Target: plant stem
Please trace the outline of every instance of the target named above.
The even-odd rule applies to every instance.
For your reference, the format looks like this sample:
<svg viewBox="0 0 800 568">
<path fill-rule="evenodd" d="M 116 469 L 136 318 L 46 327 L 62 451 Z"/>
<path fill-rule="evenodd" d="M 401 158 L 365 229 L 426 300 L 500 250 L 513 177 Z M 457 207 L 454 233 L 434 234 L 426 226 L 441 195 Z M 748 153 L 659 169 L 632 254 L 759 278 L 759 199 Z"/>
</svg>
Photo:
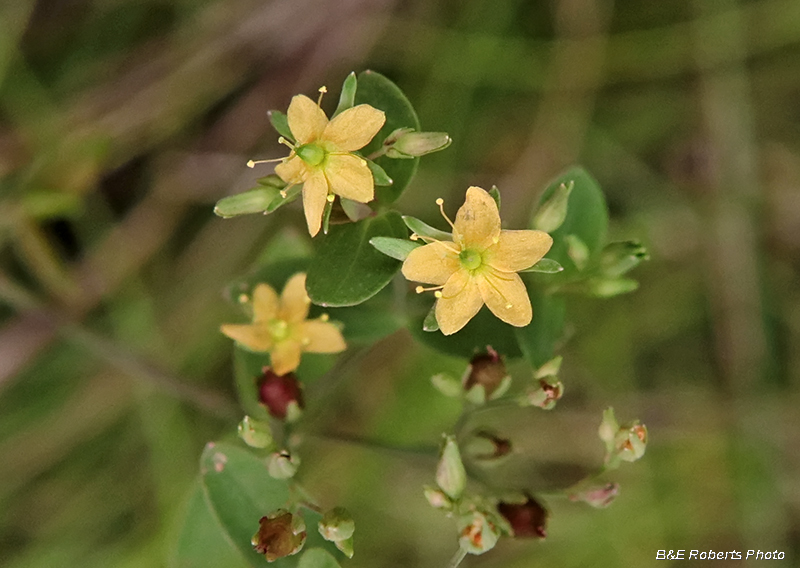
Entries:
<svg viewBox="0 0 800 568">
<path fill-rule="evenodd" d="M 448 568 L 456 568 L 463 560 L 467 556 L 467 551 L 460 547 L 459 548 L 451 559 L 448 565 Z"/>
</svg>

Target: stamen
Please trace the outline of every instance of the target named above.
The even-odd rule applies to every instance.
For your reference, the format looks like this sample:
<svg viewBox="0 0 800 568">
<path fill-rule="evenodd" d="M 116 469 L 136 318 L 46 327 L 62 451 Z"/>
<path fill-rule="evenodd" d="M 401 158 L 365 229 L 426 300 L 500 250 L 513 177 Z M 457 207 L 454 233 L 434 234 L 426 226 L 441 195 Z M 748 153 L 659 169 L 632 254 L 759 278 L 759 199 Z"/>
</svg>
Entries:
<svg viewBox="0 0 800 568">
<path fill-rule="evenodd" d="M 279 191 L 280 196 L 285 199 L 288 195 L 285 189 Z"/>
<path fill-rule="evenodd" d="M 453 223 L 449 218 L 444 211 L 443 206 L 444 201 L 442 198 L 438 198 L 434 201 L 439 207 L 441 214 L 442 215 L 453 230 L 455 235 L 455 227 Z"/>
<path fill-rule="evenodd" d="M 324 313 L 318 318 L 323 322 L 328 322 L 330 318 L 329 315 L 330 314 Z"/>
<path fill-rule="evenodd" d="M 513 306 L 512 304 L 497 287 L 490 277 L 484 277 L 484 279 L 495 291 L 506 303 L 504 307 L 507 309 L 511 309 Z"/>
<path fill-rule="evenodd" d="M 255 160 L 249 160 L 247 163 L 247 167 L 252 169 L 253 168 L 254 168 L 256 164 L 269 163 L 282 161 L 286 158 L 278 158 L 274 159 L 259 160 L 253 161 Z"/>
<path fill-rule="evenodd" d="M 420 237 L 416 234 L 414 233 L 408 238 L 413 241 L 417 241 Z"/>
<path fill-rule="evenodd" d="M 238 299 L 239 303 L 244 304 L 248 302 L 249 302 L 249 298 L 247 294 L 243 293 L 239 295 Z"/>
<path fill-rule="evenodd" d="M 434 295 L 438 298 L 442 296 L 440 290 L 445 286 L 443 285 L 436 286 L 430 287 L 425 287 L 418 285 L 415 289 L 415 293 L 419 294 L 430 291 L 434 291 Z"/>
<path fill-rule="evenodd" d="M 278 143 L 285 145 L 293 150 L 295 149 L 295 146 L 285 138 L 281 135 L 278 139 Z"/>
<path fill-rule="evenodd" d="M 327 89 L 325 86 L 321 86 L 318 90 L 320 94 L 318 100 L 317 105 L 321 107 L 321 102 L 324 94 L 327 93 Z"/>
<path fill-rule="evenodd" d="M 331 193 L 332 194 L 328 194 L 326 198 L 328 202 L 333 203 L 335 199 L 335 194 Z"/>
</svg>

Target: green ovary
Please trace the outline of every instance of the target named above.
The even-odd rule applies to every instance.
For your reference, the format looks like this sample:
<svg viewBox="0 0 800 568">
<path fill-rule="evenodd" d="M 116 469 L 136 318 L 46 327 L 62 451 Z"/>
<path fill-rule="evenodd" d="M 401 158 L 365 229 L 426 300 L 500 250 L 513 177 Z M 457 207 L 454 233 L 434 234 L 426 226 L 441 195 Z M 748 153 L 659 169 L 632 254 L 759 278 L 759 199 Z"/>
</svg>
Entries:
<svg viewBox="0 0 800 568">
<path fill-rule="evenodd" d="M 474 271 L 481 267 L 483 263 L 482 255 L 478 252 L 470 250 L 464 250 L 459 255 L 459 259 L 462 266 L 469 271 Z"/>
<path fill-rule="evenodd" d="M 276 319 L 272 319 L 268 324 L 268 328 L 274 342 L 278 342 L 286 339 L 289 335 L 289 327 L 287 321 Z"/>
<path fill-rule="evenodd" d="M 304 145 L 297 147 L 295 151 L 297 155 L 308 165 L 313 167 L 322 164 L 328 153 L 321 147 L 314 143 L 309 143 Z"/>
</svg>

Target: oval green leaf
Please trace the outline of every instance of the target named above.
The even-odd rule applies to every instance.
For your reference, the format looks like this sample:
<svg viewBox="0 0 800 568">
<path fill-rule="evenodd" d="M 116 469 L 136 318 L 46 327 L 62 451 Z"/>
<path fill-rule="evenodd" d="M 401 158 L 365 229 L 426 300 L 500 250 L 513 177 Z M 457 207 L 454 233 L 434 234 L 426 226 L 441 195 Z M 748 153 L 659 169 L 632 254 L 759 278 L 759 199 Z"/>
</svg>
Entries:
<svg viewBox="0 0 800 568">
<path fill-rule="evenodd" d="M 407 239 L 400 239 L 389 237 L 373 237 L 369 242 L 373 247 L 382 253 L 392 258 L 402 261 L 404 261 L 411 252 L 421 244 Z"/>
<path fill-rule="evenodd" d="M 369 70 L 358 74 L 358 87 L 355 98 L 355 104 L 368 104 L 385 112 L 386 121 L 383 127 L 370 143 L 360 153 L 366 157 L 380 149 L 385 138 L 397 129 L 404 127 L 420 130 L 420 125 L 414 108 L 397 85 L 379 73 Z M 394 182 L 391 186 L 375 188 L 376 199 L 383 204 L 390 204 L 400 196 L 412 179 L 418 166 L 419 158 L 400 160 L 382 156 L 374 160 Z"/>
<path fill-rule="evenodd" d="M 553 358 L 556 346 L 563 334 L 565 315 L 565 302 L 563 297 L 544 294 L 534 289 L 530 295 L 533 311 L 533 319 L 529 325 L 521 328 L 516 328 L 515 333 L 521 350 L 530 363 L 535 368 L 539 368 Z M 529 285 L 529 290 L 533 289 Z"/>
<path fill-rule="evenodd" d="M 311 548 L 302 553 L 298 564 L 298 568 L 340 568 L 339 564 L 333 556 L 325 550 L 320 548 Z"/>
<path fill-rule="evenodd" d="M 320 306 L 341 307 L 357 305 L 372 297 L 385 287 L 401 266 L 400 262 L 385 255 L 374 248 L 368 241 L 375 237 L 407 238 L 408 233 L 400 215 L 391 211 L 379 216 L 365 219 L 357 223 L 332 226 L 328 235 L 317 239 L 318 244 L 309 265 L 306 287 L 312 302 Z"/>
</svg>

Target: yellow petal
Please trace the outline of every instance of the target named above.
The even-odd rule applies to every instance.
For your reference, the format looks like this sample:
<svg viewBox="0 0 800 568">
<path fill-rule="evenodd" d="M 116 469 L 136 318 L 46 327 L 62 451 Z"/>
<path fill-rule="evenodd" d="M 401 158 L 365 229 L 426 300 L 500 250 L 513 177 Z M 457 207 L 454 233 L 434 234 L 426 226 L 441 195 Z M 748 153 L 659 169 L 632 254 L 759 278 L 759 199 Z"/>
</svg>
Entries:
<svg viewBox="0 0 800 568">
<path fill-rule="evenodd" d="M 464 205 L 458 210 L 454 224 L 455 229 L 463 249 L 470 249 L 478 251 L 483 251 L 494 243 L 499 238 L 501 222 L 496 202 L 483 188 L 473 187 L 468 188 Z"/>
<path fill-rule="evenodd" d="M 444 335 L 450 335 L 462 329 L 471 318 L 475 316 L 482 306 L 483 302 L 476 278 L 472 278 L 468 271 L 463 269 L 457 271 L 449 278 L 442 291 L 442 297 L 437 300 L 435 311 L 436 318 L 440 329 Z"/>
<path fill-rule="evenodd" d="M 531 321 L 532 317 L 532 307 L 524 284 L 517 273 L 495 273 L 488 271 L 477 278 L 482 298 L 494 315 L 503 321 L 517 327 L 527 326 Z"/>
<path fill-rule="evenodd" d="M 489 248 L 484 256 L 485 262 L 497 270 L 505 272 L 516 272 L 529 268 L 538 262 L 549 250 L 554 240 L 546 232 L 533 230 L 504 230 L 500 232 L 499 243 Z"/>
<path fill-rule="evenodd" d="M 443 285 L 460 267 L 457 254 L 452 251 L 455 246 L 452 242 L 445 243 L 438 241 L 413 249 L 404 262 L 402 268 L 402 272 L 405 278 L 412 281 L 438 285 Z"/>
<path fill-rule="evenodd" d="M 260 325 L 242 325 L 226 324 L 221 326 L 222 333 L 234 340 L 251 351 L 263 352 L 268 351 L 272 348 L 272 338 L 267 327 Z"/>
<path fill-rule="evenodd" d="M 306 273 L 299 273 L 292 276 L 286 283 L 282 292 L 280 303 L 280 319 L 290 322 L 301 322 L 307 318 L 310 305 L 310 300 L 307 294 L 305 285 L 306 279 Z"/>
<path fill-rule="evenodd" d="M 344 111 L 329 122 L 322 135 L 322 139 L 333 143 L 338 150 L 350 152 L 357 150 L 367 145 L 379 131 L 385 122 L 385 113 L 367 104 L 361 104 Z"/>
<path fill-rule="evenodd" d="M 270 353 L 271 359 L 271 365 L 275 373 L 279 375 L 283 375 L 289 372 L 296 370 L 300 363 L 301 355 L 301 346 L 298 341 L 291 339 L 287 339 L 276 344 Z"/>
<path fill-rule="evenodd" d="M 315 170 L 309 175 L 304 184 L 302 192 L 305 215 L 309 232 L 312 238 L 318 233 L 321 227 L 323 213 L 327 202 L 328 184 L 322 170 Z"/>
<path fill-rule="evenodd" d="M 320 321 L 311 320 L 303 323 L 301 332 L 303 345 L 303 349 L 308 352 L 315 353 L 337 353 L 346 350 L 346 344 L 342 335 L 338 328 L 333 324 Z"/>
<path fill-rule="evenodd" d="M 275 167 L 275 172 L 282 180 L 288 184 L 298 184 L 303 182 L 308 175 L 309 171 L 305 164 L 297 155 L 293 155 Z"/>
<path fill-rule="evenodd" d="M 317 140 L 321 135 L 325 129 L 328 123 L 327 117 L 317 104 L 309 98 L 304 95 L 296 95 L 292 99 L 287 112 L 288 126 L 295 138 L 297 144 L 300 145 Z"/>
<path fill-rule="evenodd" d="M 261 283 L 257 285 L 253 291 L 252 298 L 253 316 L 253 323 L 259 323 L 266 322 L 276 317 L 278 310 L 278 297 L 275 291 L 269 285 Z"/>
<path fill-rule="evenodd" d="M 324 167 L 324 171 L 332 192 L 349 199 L 363 203 L 371 202 L 374 197 L 374 182 L 371 172 L 363 159 L 351 154 L 343 154 L 341 155 L 329 155 Z"/>
</svg>

